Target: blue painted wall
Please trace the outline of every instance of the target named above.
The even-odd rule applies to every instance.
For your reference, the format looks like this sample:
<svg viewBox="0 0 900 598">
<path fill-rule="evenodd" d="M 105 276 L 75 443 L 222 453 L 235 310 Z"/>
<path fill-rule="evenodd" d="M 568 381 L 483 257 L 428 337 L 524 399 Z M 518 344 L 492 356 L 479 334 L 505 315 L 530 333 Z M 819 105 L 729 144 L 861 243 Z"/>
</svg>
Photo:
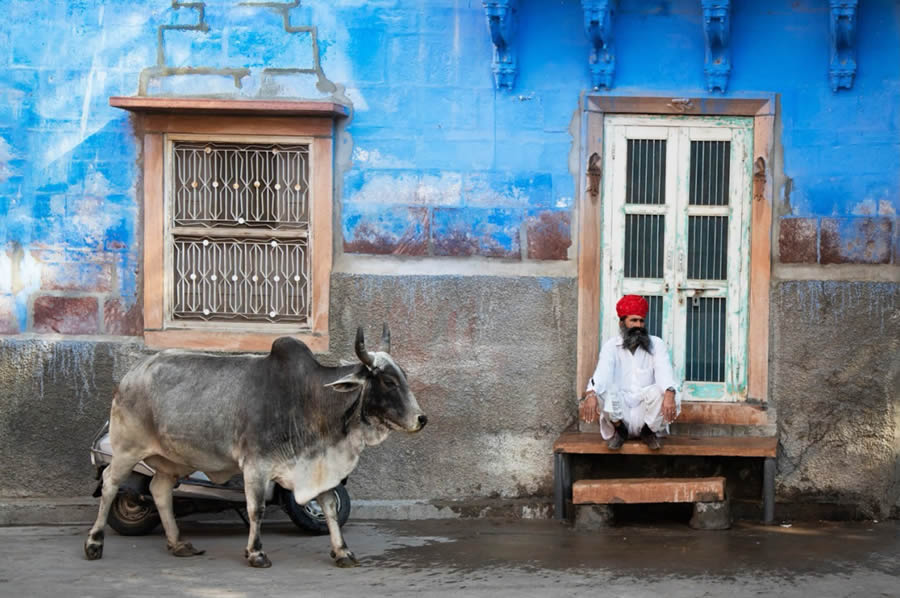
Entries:
<svg viewBox="0 0 900 598">
<path fill-rule="evenodd" d="M 346 251 L 446 256 L 480 255 L 507 260 L 569 259 L 575 180 L 569 170 L 579 97 L 591 84 L 580 1 L 521 1 L 517 34 L 518 76 L 513 91 L 496 91 L 491 68 L 492 48 L 480 0 L 306 0 L 263 5 L 217 0 L 187 6 L 167 1 L 0 1 L 0 199 L 0 332 L 47 331 L 29 309 L 42 294 L 69 299 L 76 327 L 59 330 L 129 335 L 139 327 L 139 153 L 127 114 L 108 106 L 108 97 L 135 93 L 329 99 L 351 103 L 354 113 L 338 141 L 349 156 L 337 169 L 342 215 L 339 225 Z M 897 213 L 900 208 L 900 9 L 894 0 L 868 0 L 858 9 L 858 72 L 852 89 L 832 92 L 828 81 L 829 19 L 825 1 L 737 2 L 732 17 L 732 72 L 726 97 L 779 93 L 784 175 L 779 215 L 795 220 L 780 239 L 785 261 L 897 263 Z M 614 22 L 616 65 L 612 93 L 706 96 L 700 2 L 621 0 Z"/>
</svg>

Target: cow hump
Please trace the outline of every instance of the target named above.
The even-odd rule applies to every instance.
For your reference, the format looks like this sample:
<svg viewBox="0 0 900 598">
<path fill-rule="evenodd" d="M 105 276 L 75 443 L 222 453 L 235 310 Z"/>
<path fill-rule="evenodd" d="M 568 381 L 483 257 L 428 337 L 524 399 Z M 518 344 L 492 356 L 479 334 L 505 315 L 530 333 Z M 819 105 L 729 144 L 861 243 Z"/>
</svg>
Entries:
<svg viewBox="0 0 900 598">
<path fill-rule="evenodd" d="M 272 345 L 270 356 L 275 359 L 287 361 L 306 361 L 310 360 L 315 361 L 314 355 L 305 343 L 293 337 L 285 336 L 276 339 Z"/>
</svg>

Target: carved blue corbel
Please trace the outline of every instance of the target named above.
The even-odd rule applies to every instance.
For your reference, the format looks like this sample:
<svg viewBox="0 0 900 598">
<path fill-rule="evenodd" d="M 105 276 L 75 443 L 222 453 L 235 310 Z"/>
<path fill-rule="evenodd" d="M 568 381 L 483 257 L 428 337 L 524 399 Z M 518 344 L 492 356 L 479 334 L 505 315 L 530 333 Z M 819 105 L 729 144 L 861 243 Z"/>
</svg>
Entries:
<svg viewBox="0 0 900 598">
<path fill-rule="evenodd" d="M 858 0 L 830 0 L 830 53 L 831 57 L 829 72 L 831 86 L 834 93 L 840 89 L 851 89 L 857 66 L 856 61 L 856 34 L 857 22 L 856 15 Z"/>
<path fill-rule="evenodd" d="M 613 48 L 612 27 L 615 0 L 582 0 L 585 31 L 591 47 L 589 62 L 591 74 L 592 87 L 595 91 L 602 88 L 611 89 L 615 63 L 615 56 Z"/>
<path fill-rule="evenodd" d="M 483 5 L 485 9 L 490 33 L 494 47 L 492 67 L 495 78 L 495 82 L 498 89 L 512 89 L 517 71 L 517 63 L 513 43 L 518 5 L 518 0 L 483 0 Z"/>
<path fill-rule="evenodd" d="M 703 16 L 703 27 L 705 42 L 705 65 L 704 70 L 706 77 L 708 91 L 712 92 L 717 90 L 724 93 L 726 89 L 731 68 L 730 55 L 730 20 L 731 4 L 730 0 L 701 0 Z"/>
</svg>

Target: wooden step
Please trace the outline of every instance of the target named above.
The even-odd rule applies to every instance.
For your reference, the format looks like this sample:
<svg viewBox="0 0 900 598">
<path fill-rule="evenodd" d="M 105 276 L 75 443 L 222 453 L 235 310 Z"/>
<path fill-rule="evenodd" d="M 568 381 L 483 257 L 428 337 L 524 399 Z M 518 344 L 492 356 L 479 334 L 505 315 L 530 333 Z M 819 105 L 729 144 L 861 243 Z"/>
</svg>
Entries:
<svg viewBox="0 0 900 598">
<path fill-rule="evenodd" d="M 660 450 L 652 451 L 641 440 L 629 440 L 618 450 L 609 449 L 606 442 L 599 433 L 588 433 L 573 431 L 563 432 L 554 444 L 554 452 L 578 454 L 619 454 L 716 456 L 737 457 L 776 457 L 777 439 L 774 437 L 700 437 L 670 436 L 662 439 L 663 446 Z"/>
<path fill-rule="evenodd" d="M 574 483 L 572 489 L 572 504 L 626 504 L 651 503 L 712 502 L 724 501 L 725 492 L 725 477 L 709 477 L 707 478 L 636 478 L 581 480 Z"/>
</svg>

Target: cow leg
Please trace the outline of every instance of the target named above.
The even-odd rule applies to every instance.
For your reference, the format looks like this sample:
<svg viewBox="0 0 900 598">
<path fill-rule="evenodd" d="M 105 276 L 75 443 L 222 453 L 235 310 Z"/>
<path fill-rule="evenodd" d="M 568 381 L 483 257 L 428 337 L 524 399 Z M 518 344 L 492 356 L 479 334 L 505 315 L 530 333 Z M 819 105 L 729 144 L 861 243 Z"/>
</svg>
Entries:
<svg viewBox="0 0 900 598">
<path fill-rule="evenodd" d="M 85 556 L 89 560 L 96 560 L 102 557 L 104 541 L 104 528 L 107 521 L 109 511 L 117 495 L 119 487 L 128 476 L 141 457 L 131 458 L 127 455 L 115 455 L 110 464 L 103 471 L 102 491 L 98 515 L 90 531 L 84 545 Z"/>
<path fill-rule="evenodd" d="M 172 491 L 176 482 L 176 477 L 158 470 L 153 477 L 150 483 L 150 490 L 160 517 L 167 539 L 167 547 L 174 556 L 184 557 L 202 554 L 206 551 L 195 549 L 190 542 L 181 542 L 179 538 L 179 531 L 175 519 L 173 506 Z"/>
<path fill-rule="evenodd" d="M 329 531 L 332 548 L 330 555 L 335 561 L 336 566 L 344 568 L 354 567 L 359 563 L 355 556 L 348 548 L 343 538 L 338 520 L 335 497 L 332 491 L 329 490 L 319 495 L 316 499 L 325 514 L 327 524 Z"/>
<path fill-rule="evenodd" d="M 246 505 L 250 526 L 248 543 L 244 553 L 250 567 L 266 568 L 271 566 L 271 562 L 262 549 L 260 530 L 265 510 L 265 497 L 266 483 L 265 479 L 257 475 L 250 475 L 245 469 L 244 477 Z"/>
</svg>

